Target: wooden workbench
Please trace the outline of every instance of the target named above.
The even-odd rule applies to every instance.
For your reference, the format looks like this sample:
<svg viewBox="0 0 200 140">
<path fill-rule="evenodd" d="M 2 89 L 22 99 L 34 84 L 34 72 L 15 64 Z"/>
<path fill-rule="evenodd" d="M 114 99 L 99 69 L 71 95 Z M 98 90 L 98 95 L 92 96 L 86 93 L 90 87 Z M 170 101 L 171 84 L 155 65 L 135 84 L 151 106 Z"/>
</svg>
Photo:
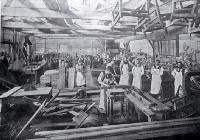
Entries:
<svg viewBox="0 0 200 140">
<path fill-rule="evenodd" d="M 23 70 L 26 74 L 33 75 L 34 75 L 35 78 L 34 79 L 36 83 L 39 83 L 40 77 L 44 72 L 46 69 L 47 62 L 41 64 L 40 65 L 34 66 L 35 65 L 31 66 L 31 65 L 26 67 L 25 66 Z"/>
</svg>

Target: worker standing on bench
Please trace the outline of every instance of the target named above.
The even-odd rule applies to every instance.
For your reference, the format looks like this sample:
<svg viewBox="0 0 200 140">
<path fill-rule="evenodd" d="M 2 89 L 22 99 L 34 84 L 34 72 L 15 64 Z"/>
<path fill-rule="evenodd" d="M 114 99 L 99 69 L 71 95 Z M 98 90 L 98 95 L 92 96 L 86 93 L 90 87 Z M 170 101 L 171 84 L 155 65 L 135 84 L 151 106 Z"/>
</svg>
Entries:
<svg viewBox="0 0 200 140">
<path fill-rule="evenodd" d="M 112 73 L 113 69 L 111 66 L 108 66 L 105 71 L 106 72 L 101 72 L 98 78 L 98 81 L 100 85 L 101 83 L 101 87 L 109 87 L 111 85 L 117 85 L 117 81 L 116 83 L 114 76 L 114 73 Z M 105 104 L 106 100 L 105 96 L 106 92 L 106 89 L 101 89 L 100 94 L 100 99 L 99 108 L 103 110 L 104 112 L 105 110 Z"/>
<path fill-rule="evenodd" d="M 160 64 L 160 60 L 156 60 L 156 62 L 155 67 L 154 65 L 151 69 L 152 78 L 151 83 L 151 94 L 153 94 L 156 98 L 160 98 L 160 92 L 162 80 L 161 76 L 163 75 L 163 69 Z"/>
</svg>

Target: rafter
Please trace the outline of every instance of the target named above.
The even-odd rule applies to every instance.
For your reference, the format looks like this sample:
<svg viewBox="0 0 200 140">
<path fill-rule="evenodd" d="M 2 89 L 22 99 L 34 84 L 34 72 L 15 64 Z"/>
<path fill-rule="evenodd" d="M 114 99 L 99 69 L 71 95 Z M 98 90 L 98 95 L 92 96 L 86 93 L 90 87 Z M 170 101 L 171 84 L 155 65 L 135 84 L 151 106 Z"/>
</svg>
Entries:
<svg viewBox="0 0 200 140">
<path fill-rule="evenodd" d="M 71 29 L 68 27 L 64 27 L 58 26 L 51 24 L 47 23 L 43 24 L 32 23 L 16 22 L 4 22 L 6 21 L 2 22 L 2 27 L 4 28 L 8 28 L 23 29 Z"/>
<path fill-rule="evenodd" d="M 27 8 L 19 7 L 21 8 L 13 7 L 2 7 L 2 11 L 1 11 L 2 16 L 24 17 L 29 17 L 42 18 L 46 17 L 44 18 L 73 18 L 75 19 L 79 17 L 73 15 L 61 13 L 51 10 L 38 8 Z"/>
<path fill-rule="evenodd" d="M 176 35 L 183 34 L 187 34 L 188 32 L 188 31 L 187 27 L 169 27 L 168 29 L 168 33 L 167 33 L 163 30 L 159 30 L 155 31 L 152 33 L 147 33 L 146 36 L 141 34 L 133 35 L 135 36 L 130 36 L 115 40 L 115 42 L 125 42 L 137 40 L 141 40 L 145 39 L 152 40 L 167 40 L 176 39 Z"/>
</svg>

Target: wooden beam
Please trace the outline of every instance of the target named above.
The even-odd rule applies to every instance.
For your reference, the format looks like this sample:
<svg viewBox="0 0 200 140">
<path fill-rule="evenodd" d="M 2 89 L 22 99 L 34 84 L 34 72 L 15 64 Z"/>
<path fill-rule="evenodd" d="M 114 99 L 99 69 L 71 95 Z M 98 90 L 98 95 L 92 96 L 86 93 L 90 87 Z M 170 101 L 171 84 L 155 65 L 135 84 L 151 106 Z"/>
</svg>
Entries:
<svg viewBox="0 0 200 140">
<path fill-rule="evenodd" d="M 44 18 L 78 18 L 78 17 L 73 15 L 61 13 L 51 10 L 46 9 L 32 8 L 26 8 L 22 7 L 18 8 L 14 7 L 2 7 L 1 15 L 4 16 L 23 17 L 27 17 Z"/>
<path fill-rule="evenodd" d="M 19 7 L 21 8 L 13 7 L 2 7 L 1 15 L 3 16 L 20 17 L 25 17 L 42 18 L 49 18 L 66 19 L 74 19 L 91 20 L 97 20 L 108 21 L 112 21 L 112 17 L 108 14 L 110 13 L 102 12 L 85 12 L 83 13 L 79 11 L 71 11 L 75 14 L 68 14 L 51 10 L 43 8 L 31 8 Z M 123 22 L 129 22 L 136 23 L 137 21 L 136 17 L 133 17 L 124 19 L 120 20 Z"/>
<path fill-rule="evenodd" d="M 99 38 L 104 38 L 117 39 L 129 36 L 127 35 L 115 35 L 99 34 L 47 34 L 43 33 L 45 34 L 35 34 L 34 36 L 38 37 L 47 38 L 53 38 L 51 39 L 56 38 L 65 38 L 80 37 L 84 37 Z"/>
<path fill-rule="evenodd" d="M 127 128 L 139 128 L 134 130 L 139 130 L 141 126 L 142 127 L 145 129 L 149 129 L 147 127 L 151 126 L 150 125 L 155 128 L 156 127 L 162 127 L 162 125 L 160 124 L 171 126 L 175 126 L 179 125 L 180 126 L 184 124 L 191 124 L 191 123 L 195 124 L 195 122 L 198 123 L 196 122 L 200 123 L 200 118 L 198 117 L 194 118 L 185 118 L 170 120 L 159 121 L 149 122 L 143 122 L 127 124 L 113 125 L 111 125 L 96 127 L 83 128 L 75 129 L 57 130 L 49 131 L 44 131 L 36 132 L 35 135 L 38 136 L 52 136 L 66 134 L 82 134 L 92 132 L 100 132 L 109 130 L 113 130 Z M 126 134 L 125 132 L 124 134 Z M 161 126 L 158 126 L 159 125 Z"/>
<path fill-rule="evenodd" d="M 120 140 L 126 137 L 126 139 L 143 139 L 158 138 L 166 136 L 173 136 L 187 134 L 197 134 L 199 129 L 198 125 L 200 122 L 199 120 L 193 120 L 197 118 L 191 118 L 187 119 L 181 119 L 162 121 L 148 122 L 129 124 L 129 126 L 126 126 L 122 124 L 120 125 L 114 125 L 99 127 L 82 128 L 78 129 L 58 130 L 50 131 L 36 132 L 35 136 L 36 135 L 43 136 L 43 139 L 65 140 L 66 138 L 69 139 L 94 139 L 99 139 L 104 140 L 102 139 Z M 129 137 L 128 138 L 125 136 L 129 135 Z M 164 136 L 163 132 L 165 132 Z"/>
<path fill-rule="evenodd" d="M 68 27 L 64 27 L 51 24 L 47 23 L 44 24 L 32 23 L 16 22 L 9 22 L 3 21 L 2 23 L 2 27 L 4 28 L 8 28 L 23 29 L 72 29 Z"/>
<path fill-rule="evenodd" d="M 169 40 L 176 39 L 176 35 L 181 34 L 187 34 L 188 32 L 187 27 L 172 27 L 174 26 L 168 28 L 168 33 L 167 33 L 163 30 L 154 31 L 153 33 L 148 33 L 147 36 L 143 35 L 141 35 L 131 36 L 123 38 L 116 40 L 114 41 L 117 42 L 125 42 L 137 40 L 147 39 L 150 40 L 158 40 L 156 41 L 163 40 Z"/>
<path fill-rule="evenodd" d="M 173 13 L 172 16 L 174 18 L 193 18 L 197 17 L 198 14 L 194 14 L 186 13 L 179 14 Z"/>
</svg>

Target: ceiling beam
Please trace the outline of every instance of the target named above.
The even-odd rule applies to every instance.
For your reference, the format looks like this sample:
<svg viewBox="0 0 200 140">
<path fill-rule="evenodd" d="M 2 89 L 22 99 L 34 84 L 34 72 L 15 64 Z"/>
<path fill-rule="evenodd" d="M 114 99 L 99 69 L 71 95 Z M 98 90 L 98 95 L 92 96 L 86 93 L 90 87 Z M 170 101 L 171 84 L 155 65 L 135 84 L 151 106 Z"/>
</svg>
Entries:
<svg viewBox="0 0 200 140">
<path fill-rule="evenodd" d="M 19 7 L 21 8 L 17 7 L 2 7 L 1 15 L 3 16 L 20 17 L 29 17 L 42 18 L 46 17 L 44 18 L 78 18 L 78 17 L 73 15 L 61 13 L 51 10 L 38 8 L 29 8 Z"/>
<path fill-rule="evenodd" d="M 92 27 L 88 26 L 87 27 L 89 28 L 84 28 L 72 27 L 74 28 L 69 27 L 59 26 L 48 23 L 41 23 L 43 24 L 38 23 L 30 22 L 32 23 L 16 22 L 2 21 L 2 27 L 4 28 L 19 29 L 23 29 L 21 30 L 26 29 L 54 29 L 67 30 L 65 29 L 71 30 L 75 30 L 81 32 L 89 32 L 87 33 L 94 32 L 103 33 L 114 34 L 131 35 L 134 33 L 130 31 L 132 29 L 128 28 L 117 28 L 115 29 L 122 32 L 116 32 L 116 31 L 114 32 L 109 29 L 111 28 L 104 27 L 103 29 L 103 26 L 96 26 L 99 28 L 95 28 L 95 26 Z"/>
<path fill-rule="evenodd" d="M 35 8 L 17 7 L 2 7 L 1 15 L 3 16 L 18 17 L 29 17 L 38 18 L 49 18 L 66 19 L 75 19 L 90 20 L 94 20 L 111 21 L 112 19 L 110 13 L 96 12 L 87 12 L 83 13 L 79 11 L 74 12 L 74 14 L 64 13 L 51 10 L 43 8 Z M 137 22 L 137 18 L 135 17 L 130 18 L 122 19 L 122 21 L 127 22 L 125 21 L 135 23 Z"/>
<path fill-rule="evenodd" d="M 13 22 L 3 21 L 2 23 L 2 27 L 4 28 L 8 28 L 23 29 L 71 29 L 68 27 L 63 27 L 55 25 L 48 23 L 41 24 L 37 23 L 31 23 L 17 22 Z"/>
<path fill-rule="evenodd" d="M 103 34 L 105 35 L 101 34 L 89 34 L 87 35 L 83 34 L 85 35 L 81 34 L 76 34 L 78 35 L 74 34 L 69 35 L 71 34 L 34 34 L 34 36 L 45 38 L 53 38 L 51 39 L 56 38 L 67 38 L 80 37 L 84 37 L 99 38 L 107 38 L 118 39 L 122 37 L 128 37 L 125 35 L 109 35 Z"/>
<path fill-rule="evenodd" d="M 165 30 L 161 30 L 155 31 L 152 33 L 148 33 L 147 36 L 143 35 L 140 34 L 140 35 L 131 36 L 122 38 L 121 39 L 117 39 L 114 41 L 118 43 L 121 42 L 126 42 L 138 40 L 148 39 L 149 40 L 169 40 L 176 39 L 176 35 L 183 34 L 187 34 L 188 32 L 188 28 L 186 27 L 170 27 L 168 28 L 168 32 L 167 34 Z"/>
</svg>

